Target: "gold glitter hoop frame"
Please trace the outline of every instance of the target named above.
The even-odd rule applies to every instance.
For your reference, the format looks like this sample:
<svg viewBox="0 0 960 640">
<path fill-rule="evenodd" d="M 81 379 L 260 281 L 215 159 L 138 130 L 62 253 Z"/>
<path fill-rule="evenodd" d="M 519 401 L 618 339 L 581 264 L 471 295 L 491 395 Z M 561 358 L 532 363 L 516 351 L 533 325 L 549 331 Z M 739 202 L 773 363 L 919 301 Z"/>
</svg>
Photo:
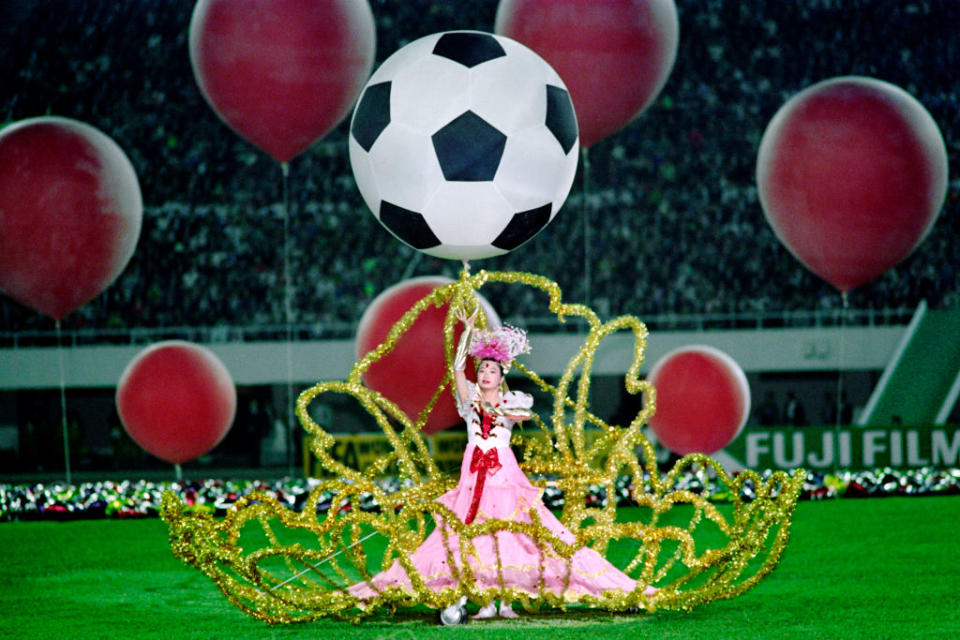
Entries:
<svg viewBox="0 0 960 640">
<path fill-rule="evenodd" d="M 450 606 L 462 595 L 479 604 L 498 598 L 521 601 L 527 609 L 578 603 L 616 612 L 636 608 L 682 610 L 744 593 L 774 569 L 787 543 L 791 517 L 806 474 L 775 472 L 766 479 L 750 470 L 731 478 L 716 461 L 699 453 L 683 457 L 664 477 L 659 474 L 653 447 L 640 430 L 656 408 L 656 390 L 638 375 L 646 347 L 647 329 L 637 318 L 625 315 L 604 323 L 585 305 L 563 303 L 559 285 L 542 276 L 519 272 L 468 272 L 465 268 L 459 280 L 440 287 L 416 303 L 392 328 L 383 343 L 356 363 L 345 381 L 320 383 L 302 392 L 297 401 L 297 417 L 312 437 L 312 452 L 333 479 L 316 482 L 299 513 L 262 491 L 239 499 L 222 520 L 189 511 L 173 492 L 164 493 L 160 513 L 169 526 L 173 553 L 211 578 L 232 603 L 254 617 L 272 623 L 307 621 L 329 616 L 355 620 L 381 607 Z M 560 521 L 576 535 L 576 545 L 567 545 L 541 524 L 532 508 L 527 522 L 493 519 L 466 525 L 434 498 L 456 485 L 456 478 L 437 469 L 420 431 L 442 393 L 455 393 L 451 371 L 457 308 L 472 310 L 479 305 L 475 293 L 488 283 L 527 285 L 548 294 L 550 311 L 562 322 L 577 316 L 590 326 L 584 342 L 554 387 L 519 362 L 513 367 L 553 400 L 550 424 L 535 414 L 536 436 L 515 434 L 512 443 L 523 447 L 521 467 L 528 474 L 553 476 L 565 499 Z M 598 596 L 568 593 L 569 573 L 560 595 L 546 590 L 542 559 L 536 596 L 507 586 L 497 551 L 498 588 L 481 590 L 475 584 L 469 559 L 476 556 L 475 539 L 502 531 L 524 533 L 538 545 L 542 556 L 569 559 L 578 548 L 589 544 L 638 582 L 631 593 L 614 591 Z M 429 305 L 441 306 L 450 301 L 443 331 L 447 374 L 420 415 L 412 419 L 381 394 L 362 385 L 362 373 L 386 355 Z M 336 440 L 310 417 L 308 405 L 324 392 L 352 396 L 379 425 L 394 450 L 363 471 L 341 464 L 331 453 Z M 628 426 L 610 426 L 588 410 L 593 359 L 603 338 L 623 329 L 634 333 L 634 349 L 623 384 L 630 394 L 644 394 L 644 406 Z M 427 535 L 431 522 L 441 522 L 448 563 L 458 585 L 433 592 L 408 558 Z M 396 562 L 405 569 L 413 588 L 391 587 L 360 601 L 346 589 Z M 712 475 L 730 491 L 731 503 L 721 508 L 699 492 L 681 487 L 681 479 L 690 471 Z M 633 479 L 630 498 L 640 507 L 641 521 L 618 521 L 616 482 L 625 473 Z M 388 541 L 380 559 L 368 558 L 364 542 L 376 534 Z M 588 490 L 602 487 L 609 499 L 601 507 L 586 506 Z M 377 480 L 386 474 L 402 479 L 402 489 L 387 492 Z M 586 425 L 599 429 L 601 434 L 587 445 Z M 643 595 L 644 588 L 654 583 L 660 590 L 654 597 Z M 379 510 L 362 509 L 373 500 Z"/>
</svg>

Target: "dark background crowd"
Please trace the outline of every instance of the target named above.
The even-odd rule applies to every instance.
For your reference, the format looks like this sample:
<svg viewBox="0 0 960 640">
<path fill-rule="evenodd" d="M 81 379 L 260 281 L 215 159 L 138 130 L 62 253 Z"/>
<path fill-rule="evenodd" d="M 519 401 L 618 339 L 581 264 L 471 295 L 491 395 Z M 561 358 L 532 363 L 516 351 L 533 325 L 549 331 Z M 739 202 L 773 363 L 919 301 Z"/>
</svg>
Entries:
<svg viewBox="0 0 960 640">
<path fill-rule="evenodd" d="M 65 329 L 324 323 L 355 323 L 376 294 L 407 276 L 459 273 L 460 263 L 424 256 L 395 240 L 368 212 L 353 181 L 346 149 L 347 121 L 291 162 L 286 209 L 280 164 L 230 131 L 203 100 L 191 71 L 187 44 L 192 0 L 5 0 L 0 8 L 0 122 L 48 114 L 75 118 L 103 130 L 125 150 L 138 173 L 145 205 L 142 233 L 131 263 L 107 291 L 65 319 Z M 677 0 L 681 36 L 675 66 L 659 98 L 628 127 L 591 147 L 565 206 L 551 225 L 521 248 L 505 256 L 474 262 L 474 268 L 537 272 L 556 280 L 570 300 L 585 301 L 607 314 L 718 314 L 831 309 L 842 305 L 839 292 L 800 265 L 778 241 L 762 214 L 755 181 L 756 150 L 768 121 L 789 97 L 817 81 L 848 74 L 872 76 L 898 85 L 923 103 L 942 130 L 952 167 L 958 164 L 958 89 L 960 4 L 951 0 L 873 1 Z M 960 249 L 960 182 L 953 171 L 945 206 L 930 235 L 905 262 L 849 295 L 851 308 L 912 309 L 923 298 L 933 307 L 960 305 L 957 266 Z M 372 0 L 377 32 L 377 64 L 412 39 L 437 31 L 465 28 L 492 31 L 497 4 L 494 0 Z M 52 321 L 0 295 L 0 327 L 8 332 L 50 329 Z M 513 299 L 507 317 L 543 315 L 542 300 Z M 285 241 L 291 282 L 284 279 Z"/>
</svg>

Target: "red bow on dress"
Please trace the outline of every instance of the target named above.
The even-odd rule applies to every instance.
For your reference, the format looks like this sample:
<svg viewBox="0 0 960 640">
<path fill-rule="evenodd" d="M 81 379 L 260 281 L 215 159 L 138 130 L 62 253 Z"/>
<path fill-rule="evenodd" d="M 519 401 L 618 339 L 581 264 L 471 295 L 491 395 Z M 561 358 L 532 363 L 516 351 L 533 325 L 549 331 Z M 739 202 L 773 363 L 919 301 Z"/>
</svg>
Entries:
<svg viewBox="0 0 960 640">
<path fill-rule="evenodd" d="M 486 477 L 490 473 L 496 473 L 501 467 L 496 447 L 493 447 L 484 454 L 479 448 L 475 448 L 472 457 L 470 465 L 470 471 L 477 474 L 477 478 L 470 507 L 465 520 L 465 524 L 471 524 L 476 515 L 482 495 Z"/>
</svg>

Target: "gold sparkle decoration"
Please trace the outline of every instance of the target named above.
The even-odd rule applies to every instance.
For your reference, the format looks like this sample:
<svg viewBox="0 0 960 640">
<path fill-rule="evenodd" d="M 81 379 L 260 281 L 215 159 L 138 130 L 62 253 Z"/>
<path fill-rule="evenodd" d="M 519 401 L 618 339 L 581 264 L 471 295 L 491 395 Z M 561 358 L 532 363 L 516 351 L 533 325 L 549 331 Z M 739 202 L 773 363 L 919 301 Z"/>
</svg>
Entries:
<svg viewBox="0 0 960 640">
<path fill-rule="evenodd" d="M 762 475 L 748 470 L 731 478 L 715 460 L 700 454 L 685 455 L 665 476 L 659 473 L 653 447 L 640 430 L 656 408 L 656 390 L 639 375 L 648 331 L 636 317 L 620 316 L 603 324 L 588 306 L 564 303 L 559 286 L 543 276 L 520 272 L 463 271 L 458 281 L 439 287 L 415 304 L 392 328 L 382 344 L 356 362 L 346 380 L 320 383 L 300 394 L 295 411 L 304 429 L 312 435 L 312 452 L 330 479 L 317 481 L 299 512 L 261 491 L 240 498 L 222 519 L 188 511 L 174 492 L 164 493 L 160 513 L 169 526 L 173 553 L 211 578 L 231 602 L 253 617 L 277 624 L 329 617 L 357 620 L 381 607 L 451 606 L 461 595 L 480 605 L 498 597 L 518 601 L 529 611 L 544 606 L 566 607 L 575 603 L 611 611 L 646 609 L 686 610 L 711 601 L 737 596 L 755 585 L 776 566 L 787 544 L 790 522 L 805 476 L 803 470 Z M 530 508 L 528 521 L 480 519 L 467 526 L 435 498 L 456 485 L 457 477 L 438 468 L 420 432 L 437 400 L 455 390 L 451 371 L 457 308 L 471 312 L 478 306 L 477 292 L 489 283 L 530 287 L 546 294 L 559 323 L 575 317 L 589 327 L 584 342 L 554 386 L 520 363 L 515 363 L 512 374 L 527 377 L 546 419 L 536 412 L 523 433 L 515 432 L 512 443 L 522 450 L 521 468 L 543 488 L 550 482 L 565 493 L 561 521 L 577 538 L 567 545 L 542 524 Z M 407 416 L 391 401 L 362 383 L 363 372 L 391 351 L 425 308 L 451 302 L 443 329 L 447 374 L 420 416 Z M 381 428 L 393 450 L 362 471 L 341 463 L 332 455 L 335 439 L 311 418 L 307 407 L 323 393 L 352 396 Z M 589 410 L 589 392 L 594 359 L 602 340 L 618 331 L 633 332 L 633 357 L 623 383 L 630 394 L 643 394 L 643 407 L 628 425 L 609 425 Z M 498 547 L 495 552 L 499 587 L 481 590 L 471 576 L 477 555 L 474 540 L 502 530 L 527 534 L 540 549 L 541 565 L 526 568 L 539 573 L 537 596 L 505 585 Z M 583 545 L 589 545 L 638 582 L 634 592 L 609 591 L 598 597 L 563 590 L 560 595 L 546 589 L 544 577 L 546 557 L 569 559 Z M 439 521 L 455 585 L 432 591 L 408 558 L 432 529 Z M 411 588 L 390 587 L 360 601 L 347 588 L 369 578 L 398 561 L 410 578 Z M 716 504 L 695 487 L 683 483 L 691 474 L 723 484 L 730 498 L 728 503 Z M 616 480 L 626 474 L 632 479 L 629 496 L 638 508 L 617 511 Z M 586 505 L 587 494 L 600 487 L 608 498 L 598 506 Z M 399 478 L 399 490 L 384 489 L 383 477 Z M 654 596 L 642 594 L 648 584 L 660 589 Z M 477 325 L 486 324 L 481 312 Z"/>
</svg>

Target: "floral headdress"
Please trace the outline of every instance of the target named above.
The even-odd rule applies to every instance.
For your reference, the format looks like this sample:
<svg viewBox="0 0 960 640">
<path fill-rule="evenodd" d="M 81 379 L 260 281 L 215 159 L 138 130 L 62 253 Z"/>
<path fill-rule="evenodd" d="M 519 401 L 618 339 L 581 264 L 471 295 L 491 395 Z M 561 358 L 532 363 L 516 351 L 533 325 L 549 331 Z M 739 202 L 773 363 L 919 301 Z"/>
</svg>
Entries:
<svg viewBox="0 0 960 640">
<path fill-rule="evenodd" d="M 503 325 L 493 330 L 487 329 L 478 330 L 474 333 L 468 353 L 478 360 L 491 359 L 499 363 L 505 373 L 509 370 L 513 360 L 521 354 L 530 352 L 531 348 L 525 331 L 509 325 Z"/>
</svg>

